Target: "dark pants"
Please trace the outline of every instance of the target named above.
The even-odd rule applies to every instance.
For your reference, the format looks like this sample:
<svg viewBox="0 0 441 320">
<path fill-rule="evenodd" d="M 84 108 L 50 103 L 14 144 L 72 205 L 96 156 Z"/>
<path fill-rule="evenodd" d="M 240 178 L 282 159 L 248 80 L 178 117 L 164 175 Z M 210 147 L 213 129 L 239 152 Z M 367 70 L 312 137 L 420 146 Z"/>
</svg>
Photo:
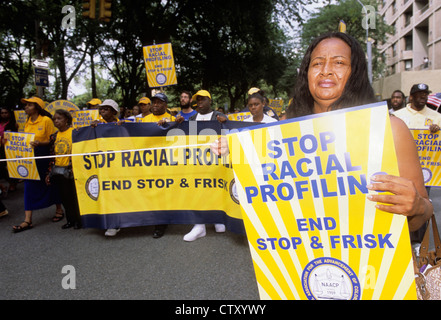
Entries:
<svg viewBox="0 0 441 320">
<path fill-rule="evenodd" d="M 79 224 L 81 223 L 81 219 L 74 179 L 68 179 L 60 175 L 52 176 L 51 183 L 52 184 L 56 185 L 59 191 L 61 197 L 61 201 L 65 211 L 66 215 L 67 222 Z"/>
<path fill-rule="evenodd" d="M 6 208 L 2 201 L 0 199 L 0 213 L 6 210 Z"/>
</svg>

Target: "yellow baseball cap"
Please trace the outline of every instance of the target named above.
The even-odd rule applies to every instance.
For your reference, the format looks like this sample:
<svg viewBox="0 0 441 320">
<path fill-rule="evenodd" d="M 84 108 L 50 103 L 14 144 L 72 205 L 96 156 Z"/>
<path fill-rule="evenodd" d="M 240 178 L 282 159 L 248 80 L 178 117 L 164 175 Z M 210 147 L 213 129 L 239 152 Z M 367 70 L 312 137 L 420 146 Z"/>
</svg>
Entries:
<svg viewBox="0 0 441 320">
<path fill-rule="evenodd" d="M 21 101 L 23 103 L 36 103 L 43 109 L 44 109 L 46 105 L 44 101 L 40 98 L 34 96 L 28 99 L 22 98 Z"/>
<path fill-rule="evenodd" d="M 93 105 L 93 106 L 102 104 L 102 101 L 99 99 L 95 98 L 86 103 L 92 105 Z"/>
<path fill-rule="evenodd" d="M 251 95 L 260 91 L 260 89 L 256 87 L 253 87 L 249 89 L 248 94 L 249 95 Z"/>
<path fill-rule="evenodd" d="M 211 96 L 209 92 L 205 90 L 199 90 L 194 96 L 193 94 L 192 100 L 196 100 L 197 96 L 202 96 L 207 97 L 211 99 Z"/>
<path fill-rule="evenodd" d="M 151 104 L 151 100 L 147 97 L 143 97 L 139 100 L 138 104 Z"/>
</svg>

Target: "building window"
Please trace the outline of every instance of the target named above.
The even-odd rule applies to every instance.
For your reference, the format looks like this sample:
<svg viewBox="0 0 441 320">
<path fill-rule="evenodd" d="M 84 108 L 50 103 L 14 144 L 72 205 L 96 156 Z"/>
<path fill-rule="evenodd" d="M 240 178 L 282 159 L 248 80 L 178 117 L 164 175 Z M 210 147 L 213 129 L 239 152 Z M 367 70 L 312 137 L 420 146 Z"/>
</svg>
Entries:
<svg viewBox="0 0 441 320">
<path fill-rule="evenodd" d="M 394 57 L 397 55 L 397 43 L 394 43 L 392 47 L 393 58 Z"/>
<path fill-rule="evenodd" d="M 412 69 L 412 60 L 406 60 L 404 61 L 405 65 L 405 71 L 408 71 Z"/>
<path fill-rule="evenodd" d="M 410 25 L 412 17 L 412 11 L 407 11 L 409 12 L 405 12 L 404 17 L 405 20 L 404 27 L 406 27 Z"/>
<path fill-rule="evenodd" d="M 413 49 L 412 40 L 412 35 L 409 35 L 404 37 L 405 43 L 405 49 L 406 51 L 411 50 Z"/>
</svg>

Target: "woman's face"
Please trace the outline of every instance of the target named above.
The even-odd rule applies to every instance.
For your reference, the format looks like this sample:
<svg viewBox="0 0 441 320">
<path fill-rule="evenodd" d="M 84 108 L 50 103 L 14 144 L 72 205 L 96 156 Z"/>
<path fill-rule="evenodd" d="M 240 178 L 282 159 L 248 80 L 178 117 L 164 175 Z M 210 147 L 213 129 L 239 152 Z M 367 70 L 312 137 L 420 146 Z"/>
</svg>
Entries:
<svg viewBox="0 0 441 320">
<path fill-rule="evenodd" d="M 32 115 L 36 113 L 38 113 L 37 107 L 36 107 L 35 103 L 31 103 L 30 102 L 26 103 L 26 104 L 24 109 L 26 114 L 28 115 Z"/>
<path fill-rule="evenodd" d="M 309 89 L 314 101 L 314 112 L 325 112 L 332 103 L 339 99 L 343 92 L 347 81 L 351 74 L 351 48 L 342 40 L 338 38 L 330 38 L 320 42 L 312 52 L 308 72 L 308 79 Z"/>
<path fill-rule="evenodd" d="M 8 110 L 6 109 L 1 109 L 0 113 L 0 117 L 4 120 L 8 120 L 10 118 L 10 114 Z"/>
<path fill-rule="evenodd" d="M 67 127 L 68 127 L 68 122 L 66 117 L 60 114 L 56 113 L 55 113 L 53 117 L 54 126 L 58 129 L 61 130 Z"/>
<path fill-rule="evenodd" d="M 108 106 L 100 106 L 99 108 L 99 112 L 102 118 L 107 122 L 111 122 L 115 120 L 114 118 L 115 118 L 116 113 L 114 109 L 112 107 Z"/>
<path fill-rule="evenodd" d="M 257 98 L 250 98 L 248 102 L 248 106 L 249 110 L 253 117 L 261 115 L 263 115 L 263 106 L 264 108 L 262 101 Z"/>
</svg>

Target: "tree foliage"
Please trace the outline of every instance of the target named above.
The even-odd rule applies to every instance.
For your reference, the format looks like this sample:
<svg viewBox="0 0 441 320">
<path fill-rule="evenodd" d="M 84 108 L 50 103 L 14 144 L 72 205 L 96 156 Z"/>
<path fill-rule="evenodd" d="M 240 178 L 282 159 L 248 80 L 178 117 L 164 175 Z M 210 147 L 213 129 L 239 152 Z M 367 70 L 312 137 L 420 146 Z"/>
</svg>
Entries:
<svg viewBox="0 0 441 320">
<path fill-rule="evenodd" d="M 363 7 L 359 4 L 357 0 L 343 0 L 334 5 L 329 5 L 322 8 L 316 13 L 312 14 L 311 18 L 303 26 L 301 36 L 301 46 L 304 51 L 314 38 L 324 33 L 331 31 L 338 31 L 338 25 L 341 20 L 346 23 L 346 33 L 351 35 L 357 39 L 366 51 L 366 29 L 362 27 L 366 20 L 362 20 L 366 17 Z M 392 32 L 392 27 L 385 24 L 381 16 L 375 13 L 375 18 L 373 24 L 373 28 L 369 28 L 368 33 L 369 37 L 375 41 L 375 44 L 379 44 L 386 41 L 387 34 Z M 373 77 L 378 78 L 384 69 L 385 64 L 385 60 L 382 53 L 378 49 L 376 45 L 372 45 Z M 364 0 L 363 4 L 377 9 L 377 1 L 373 0 Z"/>
<path fill-rule="evenodd" d="M 95 96 L 102 99 L 118 96 L 118 102 L 131 107 L 142 94 L 149 93 L 142 51 L 143 46 L 168 42 L 172 43 L 177 69 L 178 85 L 166 89 L 168 94 L 175 95 L 182 89 L 192 90 L 207 89 L 233 106 L 243 104 L 248 88 L 264 83 L 273 90 L 272 95 L 288 87 L 279 85 L 288 68 L 289 57 L 285 46 L 287 39 L 281 26 L 281 22 L 288 26 L 300 21 L 302 13 L 311 0 L 244 0 L 240 1 L 230 0 L 112 0 L 112 19 L 107 23 L 82 17 L 82 0 L 14 0 L 0 3 L 0 36 L 3 50 L 0 54 L 0 75 L 4 91 L 0 97 L 2 103 L 17 104 L 20 98 L 33 93 L 31 59 L 41 56 L 50 61 L 52 75 L 55 79 L 45 94 L 46 100 L 65 99 L 70 95 L 69 89 L 75 77 L 91 77 L 90 97 Z M 63 16 L 62 9 L 64 5 L 73 5 L 76 10 L 76 24 L 74 29 L 61 29 Z M 96 89 L 95 68 L 104 68 L 109 77 L 108 92 L 100 92 Z"/>
</svg>

